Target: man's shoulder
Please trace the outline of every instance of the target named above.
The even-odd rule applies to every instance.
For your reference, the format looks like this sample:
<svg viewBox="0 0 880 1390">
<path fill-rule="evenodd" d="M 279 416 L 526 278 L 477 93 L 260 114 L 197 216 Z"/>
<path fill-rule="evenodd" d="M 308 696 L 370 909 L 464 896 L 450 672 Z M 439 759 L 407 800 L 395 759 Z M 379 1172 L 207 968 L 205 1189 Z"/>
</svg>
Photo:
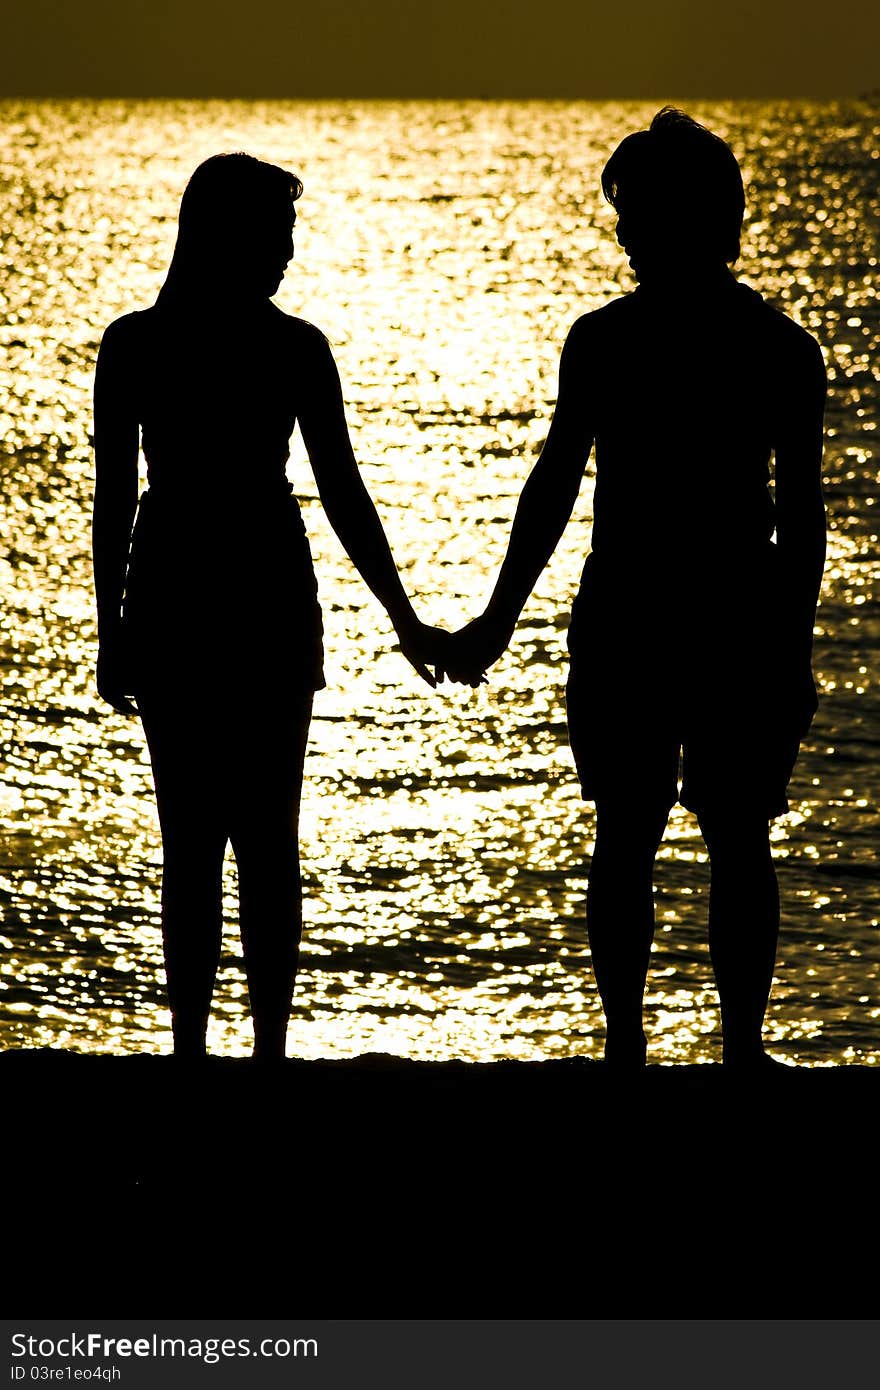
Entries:
<svg viewBox="0 0 880 1390">
<path fill-rule="evenodd" d="M 581 315 L 573 324 L 568 334 L 568 345 L 575 350 L 595 351 L 623 332 L 638 314 L 638 306 L 635 294 L 625 294 Z"/>
<path fill-rule="evenodd" d="M 811 333 L 781 308 L 743 285 L 740 289 L 750 298 L 745 303 L 760 309 L 762 328 L 767 337 L 778 360 L 796 365 L 823 365 L 821 349 L 817 340 Z"/>
</svg>

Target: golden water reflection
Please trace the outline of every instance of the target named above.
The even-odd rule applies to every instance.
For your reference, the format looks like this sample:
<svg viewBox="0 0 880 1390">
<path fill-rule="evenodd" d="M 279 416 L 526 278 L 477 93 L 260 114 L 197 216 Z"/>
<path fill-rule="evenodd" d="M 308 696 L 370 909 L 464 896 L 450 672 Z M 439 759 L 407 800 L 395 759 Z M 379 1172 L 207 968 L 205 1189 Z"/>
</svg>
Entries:
<svg viewBox="0 0 880 1390">
<path fill-rule="evenodd" d="M 160 847 L 140 726 L 99 708 L 93 692 L 94 627 L 89 556 L 89 388 L 99 333 L 117 313 L 152 301 L 170 255 L 178 197 L 191 167 L 217 149 L 243 147 L 296 168 L 304 178 L 295 260 L 278 300 L 327 330 L 340 364 L 356 449 L 420 613 L 453 626 L 480 609 L 501 559 L 516 498 L 552 414 L 559 349 L 573 317 L 631 284 L 598 189 L 598 171 L 619 135 L 649 119 L 649 108 L 608 104 L 4 104 L 0 105 L 0 197 L 7 237 L 0 260 L 4 356 L 0 365 L 0 458 L 4 471 L 3 553 L 0 557 L 3 707 L 0 1017 L 3 1044 L 123 1051 L 168 1049 L 159 928 Z M 329 688 L 316 699 L 303 816 L 306 934 L 290 1044 L 299 1056 L 354 1055 L 375 1049 L 424 1058 L 541 1057 L 601 1053 L 601 1012 L 590 974 L 583 917 L 592 817 L 580 800 L 566 741 L 563 696 L 567 612 L 589 539 L 590 479 L 561 548 L 527 608 L 513 646 L 480 692 L 428 692 L 391 647 L 391 628 L 328 531 L 298 437 L 289 468 L 312 540 L 327 631 Z M 877 1059 L 878 978 L 875 797 L 866 782 L 876 716 L 875 492 L 876 354 L 876 113 L 868 107 L 725 105 L 695 110 L 743 151 L 752 211 L 741 272 L 817 333 L 827 350 L 831 383 L 826 481 L 831 523 L 828 577 L 817 625 L 818 682 L 825 698 L 792 783 L 792 811 L 773 828 L 785 914 L 768 1034 L 775 1054 L 814 1063 Z M 705 939 L 708 869 L 694 819 L 676 807 L 657 867 L 657 936 L 648 996 L 652 1057 L 671 1062 L 715 1058 L 718 1016 Z M 234 925 L 235 874 L 226 872 L 226 935 L 211 1036 L 214 1051 L 241 1055 L 252 1041 Z"/>
</svg>

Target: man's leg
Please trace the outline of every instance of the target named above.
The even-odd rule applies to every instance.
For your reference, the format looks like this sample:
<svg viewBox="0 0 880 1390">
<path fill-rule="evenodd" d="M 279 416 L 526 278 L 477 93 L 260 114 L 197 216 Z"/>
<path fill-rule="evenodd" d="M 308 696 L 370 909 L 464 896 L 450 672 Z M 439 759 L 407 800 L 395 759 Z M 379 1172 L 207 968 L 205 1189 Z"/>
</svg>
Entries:
<svg viewBox="0 0 880 1390">
<path fill-rule="evenodd" d="M 751 812 L 734 817 L 728 813 L 705 813 L 698 818 L 711 860 L 709 923 L 710 952 L 720 1000 L 723 1035 L 724 1065 L 741 1066 L 764 1062 L 762 1027 L 772 982 L 779 923 L 779 898 L 775 871 L 770 850 L 767 816 Z"/>
<path fill-rule="evenodd" d="M 597 803 L 597 835 L 589 877 L 587 920 L 593 967 L 606 1019 L 605 1061 L 620 1066 L 644 1066 L 647 1044 L 642 1027 L 643 997 L 654 930 L 653 863 L 668 820 L 668 812 L 621 804 Z"/>
</svg>

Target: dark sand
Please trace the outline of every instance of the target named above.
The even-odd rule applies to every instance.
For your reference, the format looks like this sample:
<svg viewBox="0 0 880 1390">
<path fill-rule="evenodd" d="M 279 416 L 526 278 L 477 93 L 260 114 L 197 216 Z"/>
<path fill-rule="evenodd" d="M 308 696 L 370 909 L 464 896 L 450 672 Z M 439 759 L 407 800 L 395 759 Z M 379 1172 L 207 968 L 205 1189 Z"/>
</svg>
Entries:
<svg viewBox="0 0 880 1390">
<path fill-rule="evenodd" d="M 9 1314 L 45 1317 L 320 1317 L 847 1318 L 875 1316 L 878 1241 L 876 1153 L 880 1068 L 783 1069 L 759 1081 L 727 1076 L 718 1067 L 652 1067 L 639 1079 L 620 1078 L 583 1059 L 542 1063 L 419 1063 L 381 1056 L 259 1067 L 248 1061 L 214 1059 L 193 1069 L 159 1056 L 88 1056 L 52 1051 L 0 1053 L 5 1130 L 3 1164 L 5 1269 L 12 1286 Z"/>
</svg>

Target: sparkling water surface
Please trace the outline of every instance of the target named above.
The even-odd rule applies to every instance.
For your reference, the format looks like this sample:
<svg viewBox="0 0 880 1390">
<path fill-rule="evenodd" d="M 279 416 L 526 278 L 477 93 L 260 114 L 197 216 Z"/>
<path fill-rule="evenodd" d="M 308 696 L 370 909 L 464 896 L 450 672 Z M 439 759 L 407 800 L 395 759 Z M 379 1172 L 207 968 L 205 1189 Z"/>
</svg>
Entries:
<svg viewBox="0 0 880 1390">
<path fill-rule="evenodd" d="M 101 331 L 115 315 L 152 303 L 172 252 L 180 194 L 194 165 L 212 152 L 243 148 L 301 173 L 295 258 L 277 300 L 327 332 L 339 362 L 355 449 L 419 613 L 451 627 L 480 611 L 503 555 L 516 499 L 550 423 L 560 347 L 573 318 L 633 285 L 598 185 L 602 165 L 621 136 L 648 123 L 654 108 L 632 103 L 0 103 L 0 385 L 0 459 L 3 469 L 2 680 L 0 1044 L 124 1052 L 169 1049 L 159 930 L 160 842 L 141 725 L 101 706 L 94 692 L 95 625 L 89 552 L 91 379 Z M 592 464 L 564 540 L 525 610 L 512 646 L 479 692 L 427 689 L 395 650 L 386 615 L 355 574 L 321 512 L 302 443 L 295 435 L 289 470 L 312 540 L 326 627 L 328 689 L 317 696 L 307 769 L 302 835 L 306 927 L 290 1049 L 301 1056 L 344 1056 L 376 1049 L 418 1058 L 602 1055 L 601 1011 L 589 968 L 583 908 L 594 815 L 581 800 L 567 744 L 563 700 L 567 616 L 589 542 Z M 817 624 L 816 666 L 822 704 L 793 777 L 790 814 L 774 826 L 784 919 L 767 1032 L 775 1056 L 815 1064 L 878 1060 L 877 781 L 876 439 L 877 253 L 880 112 L 868 105 L 718 104 L 688 108 L 731 141 L 746 174 L 749 214 L 738 273 L 819 336 L 831 377 L 825 474 L 830 526 L 829 562 Z M 715 1060 L 718 1016 L 706 944 L 708 865 L 694 817 L 675 807 L 655 878 L 658 927 L 647 998 L 651 1060 Z M 235 867 L 228 859 L 225 943 L 209 1043 L 216 1053 L 245 1054 L 252 1039 L 235 922 Z"/>
</svg>

